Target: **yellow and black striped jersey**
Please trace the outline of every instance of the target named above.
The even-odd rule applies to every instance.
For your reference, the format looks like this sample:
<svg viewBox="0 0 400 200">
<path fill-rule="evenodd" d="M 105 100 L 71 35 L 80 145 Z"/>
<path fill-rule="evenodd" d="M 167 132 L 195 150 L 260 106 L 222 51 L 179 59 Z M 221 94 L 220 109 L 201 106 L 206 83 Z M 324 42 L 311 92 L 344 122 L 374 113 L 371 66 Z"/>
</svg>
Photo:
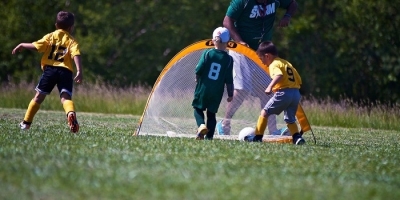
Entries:
<svg viewBox="0 0 400 200">
<path fill-rule="evenodd" d="M 282 75 L 282 79 L 273 87 L 273 91 L 276 91 L 280 89 L 291 88 L 300 88 L 302 81 L 300 76 L 296 69 L 287 61 L 281 58 L 278 57 L 274 59 L 274 60 L 269 66 L 269 72 L 272 79 L 277 75 Z"/>
<path fill-rule="evenodd" d="M 47 34 L 41 39 L 37 41 L 33 42 L 33 44 L 39 52 L 43 54 L 41 61 L 42 70 L 45 65 L 55 66 L 58 67 L 63 67 L 67 68 L 73 72 L 73 64 L 72 64 L 74 56 L 80 55 L 79 47 L 77 42 L 66 30 L 59 29 L 51 33 Z"/>
</svg>

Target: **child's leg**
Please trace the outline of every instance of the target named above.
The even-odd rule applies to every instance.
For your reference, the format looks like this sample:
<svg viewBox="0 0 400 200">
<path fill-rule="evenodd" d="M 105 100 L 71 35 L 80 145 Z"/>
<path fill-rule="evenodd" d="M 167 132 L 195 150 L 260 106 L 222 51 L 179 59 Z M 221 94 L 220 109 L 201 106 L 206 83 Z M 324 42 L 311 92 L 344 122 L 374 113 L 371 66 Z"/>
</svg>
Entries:
<svg viewBox="0 0 400 200">
<path fill-rule="evenodd" d="M 268 130 L 271 135 L 277 131 L 278 130 L 277 125 L 276 115 L 273 114 L 268 116 Z M 264 89 L 261 91 L 257 91 L 258 98 L 260 99 L 260 106 L 262 110 L 267 103 L 271 97 L 272 96 L 269 96 L 265 95 Z"/>
<path fill-rule="evenodd" d="M 63 106 L 65 113 L 68 114 L 70 112 L 75 112 L 75 109 L 73 101 L 72 102 L 71 97 L 68 93 L 64 92 L 60 95 L 61 102 Z"/>
<path fill-rule="evenodd" d="M 75 111 L 75 109 L 73 101 L 71 99 L 71 95 L 66 92 L 62 92 L 60 95 L 62 105 L 63 105 L 64 110 L 67 115 L 67 119 L 69 127 L 71 132 L 76 133 L 79 131 L 79 123 L 78 123 Z"/>
<path fill-rule="evenodd" d="M 296 121 L 292 123 L 287 123 L 287 126 L 289 130 L 291 135 L 292 135 L 293 143 L 293 144 L 298 145 L 300 145 L 305 144 L 305 140 L 302 137 L 302 136 L 299 131 Z"/>
<path fill-rule="evenodd" d="M 200 109 L 194 107 L 194 115 L 197 125 L 198 128 L 201 124 L 206 124 L 205 121 L 204 112 Z"/>
<path fill-rule="evenodd" d="M 72 99 L 73 85 L 73 76 L 72 71 L 69 70 L 65 68 L 61 68 L 59 66 L 56 70 L 57 76 L 58 77 L 57 82 L 57 86 L 59 91 L 61 102 L 63 106 L 64 110 L 67 115 L 67 119 L 69 127 L 71 132 L 76 133 L 79 131 L 79 124 L 77 120 L 74 103 L 71 99 Z"/>
<path fill-rule="evenodd" d="M 255 136 L 253 141 L 262 141 L 263 136 L 267 126 L 268 122 L 268 115 L 267 113 L 263 108 L 258 119 L 255 131 Z"/>
<path fill-rule="evenodd" d="M 208 131 L 208 132 L 206 136 L 206 139 L 212 139 L 214 134 L 215 129 L 217 121 L 216 120 L 216 113 L 213 113 L 207 110 L 207 125 L 206 123 Z"/>
<path fill-rule="evenodd" d="M 298 127 L 296 122 L 292 122 L 294 123 L 287 123 L 287 126 L 291 135 L 294 135 L 295 133 L 299 133 Z"/>
<path fill-rule="evenodd" d="M 292 98 L 292 100 L 289 105 L 284 112 L 284 118 L 291 135 L 293 139 L 293 143 L 297 145 L 301 145 L 305 143 L 305 140 L 304 140 L 299 132 L 299 130 L 298 126 L 296 122 L 296 114 L 297 110 L 300 100 L 300 94 L 298 90 L 296 89 L 289 89 L 286 91 Z"/>
<path fill-rule="evenodd" d="M 51 94 L 50 93 L 56 84 L 53 78 L 53 68 L 49 67 L 45 67 L 43 73 L 38 84 L 35 89 L 36 91 L 35 97 L 31 100 L 29 104 L 26 112 L 24 117 L 24 121 L 19 125 L 24 124 L 30 125 L 32 122 L 35 115 L 40 108 L 40 105 L 44 100 L 47 94 Z M 22 129 L 27 129 L 30 127 L 23 127 L 21 126 Z"/>
<path fill-rule="evenodd" d="M 42 94 L 38 92 L 36 92 L 35 97 L 31 100 L 29 104 L 26 112 L 24 118 L 24 122 L 22 123 L 30 125 L 32 122 L 35 115 L 40 108 L 40 105 L 44 100 L 46 96 L 45 94 Z"/>
<path fill-rule="evenodd" d="M 204 115 L 204 111 L 198 108 L 194 107 L 194 116 L 196 120 L 197 126 L 198 126 L 196 140 L 204 140 L 204 136 L 208 133 L 208 130 L 205 124 Z"/>
</svg>

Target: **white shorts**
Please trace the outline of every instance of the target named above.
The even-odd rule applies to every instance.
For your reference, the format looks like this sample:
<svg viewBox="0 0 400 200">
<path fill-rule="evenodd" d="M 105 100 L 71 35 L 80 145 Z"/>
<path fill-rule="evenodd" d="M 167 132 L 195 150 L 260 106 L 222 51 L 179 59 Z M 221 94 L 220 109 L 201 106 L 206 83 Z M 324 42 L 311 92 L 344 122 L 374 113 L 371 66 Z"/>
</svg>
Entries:
<svg viewBox="0 0 400 200">
<path fill-rule="evenodd" d="M 254 62 L 250 59 L 243 55 L 234 51 L 230 50 L 228 54 L 232 56 L 234 62 L 233 65 L 233 73 L 234 89 L 243 90 L 247 92 L 253 96 L 265 95 L 264 91 L 267 86 L 270 83 L 271 79 L 267 73 L 262 69 Z"/>
</svg>

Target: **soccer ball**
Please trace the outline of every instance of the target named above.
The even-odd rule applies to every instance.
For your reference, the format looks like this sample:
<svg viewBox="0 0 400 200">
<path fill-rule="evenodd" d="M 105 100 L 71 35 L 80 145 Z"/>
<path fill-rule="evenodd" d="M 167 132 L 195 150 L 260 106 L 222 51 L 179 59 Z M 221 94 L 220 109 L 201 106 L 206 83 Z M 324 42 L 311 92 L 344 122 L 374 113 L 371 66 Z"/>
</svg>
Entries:
<svg viewBox="0 0 400 200">
<path fill-rule="evenodd" d="M 238 139 L 241 141 L 246 141 L 243 139 L 247 136 L 255 136 L 255 128 L 251 127 L 246 127 L 242 129 L 239 133 Z"/>
</svg>

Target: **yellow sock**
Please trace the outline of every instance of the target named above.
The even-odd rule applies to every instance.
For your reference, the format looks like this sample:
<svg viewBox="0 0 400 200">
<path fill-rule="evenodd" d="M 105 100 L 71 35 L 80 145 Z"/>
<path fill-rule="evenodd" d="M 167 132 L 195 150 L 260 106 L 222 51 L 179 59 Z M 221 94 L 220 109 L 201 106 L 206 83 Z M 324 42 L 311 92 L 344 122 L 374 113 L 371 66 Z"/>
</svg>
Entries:
<svg viewBox="0 0 400 200">
<path fill-rule="evenodd" d="M 72 100 L 64 100 L 63 107 L 65 111 L 66 115 L 67 114 L 70 112 L 75 112 L 74 104 Z"/>
<path fill-rule="evenodd" d="M 264 135 L 264 133 L 268 123 L 268 118 L 266 118 L 260 115 L 258 119 L 255 131 L 255 135 Z"/>
<path fill-rule="evenodd" d="M 294 134 L 299 132 L 298 128 L 297 123 L 290 123 L 292 124 L 287 124 L 287 126 L 289 130 L 291 135 L 295 135 Z"/>
<path fill-rule="evenodd" d="M 32 122 L 35 115 L 39 109 L 40 108 L 40 104 L 39 104 L 32 99 L 29 104 L 28 107 L 28 108 L 25 114 L 24 121 L 28 122 Z"/>
</svg>

